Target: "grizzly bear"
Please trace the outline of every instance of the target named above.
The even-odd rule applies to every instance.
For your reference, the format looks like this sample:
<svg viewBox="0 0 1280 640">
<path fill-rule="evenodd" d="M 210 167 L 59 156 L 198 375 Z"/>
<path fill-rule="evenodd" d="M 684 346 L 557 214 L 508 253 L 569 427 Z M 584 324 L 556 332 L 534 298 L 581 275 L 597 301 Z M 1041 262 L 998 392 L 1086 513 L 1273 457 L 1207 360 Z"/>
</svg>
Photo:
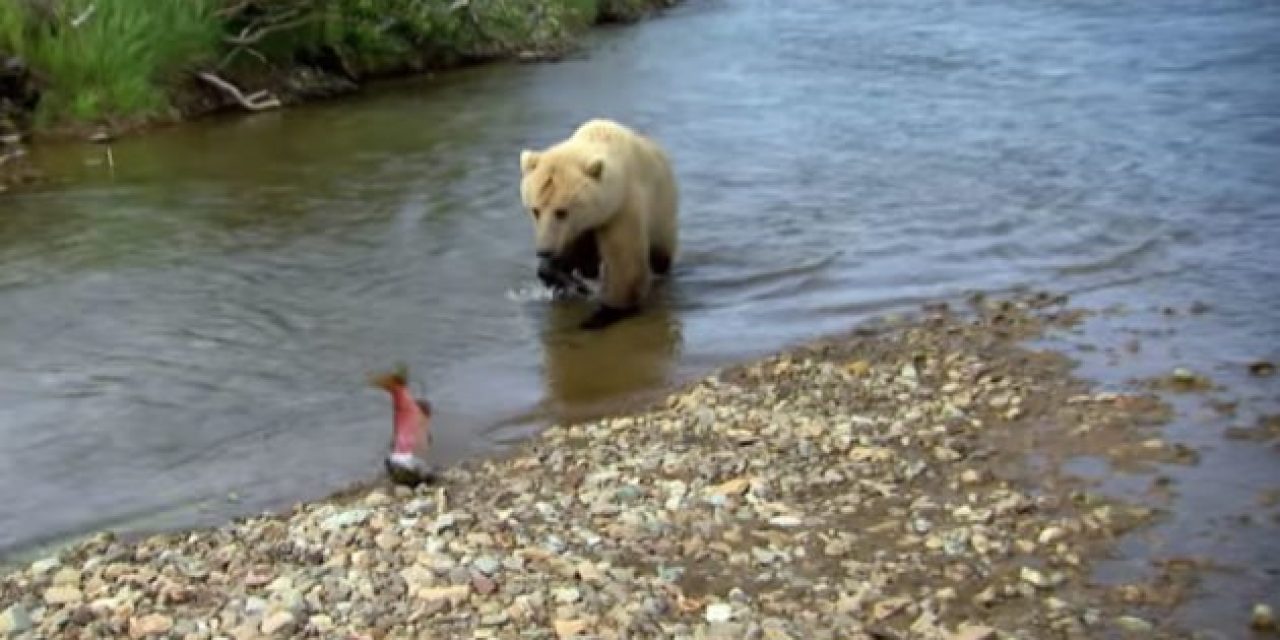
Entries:
<svg viewBox="0 0 1280 640">
<path fill-rule="evenodd" d="M 579 326 L 587 330 L 598 330 L 638 312 L 651 290 L 653 278 L 670 273 L 677 247 L 677 188 L 672 165 L 665 151 L 654 141 L 621 124 L 605 119 L 593 119 L 581 125 L 570 137 L 542 151 L 523 150 L 520 155 L 522 203 L 533 223 L 539 277 L 551 288 L 567 288 L 572 282 L 571 274 L 601 281 L 598 309 Z"/>
</svg>

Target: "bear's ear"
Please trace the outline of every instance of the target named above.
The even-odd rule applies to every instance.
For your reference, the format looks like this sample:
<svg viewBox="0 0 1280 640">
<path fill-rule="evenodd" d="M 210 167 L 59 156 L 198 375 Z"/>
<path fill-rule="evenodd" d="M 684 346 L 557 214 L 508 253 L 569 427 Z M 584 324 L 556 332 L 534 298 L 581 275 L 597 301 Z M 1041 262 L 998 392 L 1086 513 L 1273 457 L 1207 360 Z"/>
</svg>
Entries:
<svg viewBox="0 0 1280 640">
<path fill-rule="evenodd" d="M 604 158 L 595 158 L 586 165 L 585 170 L 586 175 L 593 179 L 599 179 L 602 175 L 604 167 Z"/>
<path fill-rule="evenodd" d="M 527 173 L 531 171 L 535 168 L 540 157 L 540 153 L 535 151 L 527 150 L 523 150 L 520 155 L 520 165 L 523 173 Z"/>
</svg>

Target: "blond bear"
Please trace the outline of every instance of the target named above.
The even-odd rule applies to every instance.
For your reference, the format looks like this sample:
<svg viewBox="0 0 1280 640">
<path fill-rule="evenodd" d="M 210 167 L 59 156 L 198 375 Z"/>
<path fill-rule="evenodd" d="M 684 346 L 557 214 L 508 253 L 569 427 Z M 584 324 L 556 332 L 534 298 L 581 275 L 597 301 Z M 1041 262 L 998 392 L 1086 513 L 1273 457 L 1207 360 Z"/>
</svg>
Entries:
<svg viewBox="0 0 1280 640">
<path fill-rule="evenodd" d="M 572 272 L 601 281 L 599 308 L 580 327 L 597 330 L 638 312 L 651 289 L 653 278 L 669 273 L 677 248 L 677 191 L 674 174 L 667 153 L 653 141 L 623 125 L 604 119 L 594 119 L 583 124 L 567 139 L 541 151 L 525 150 L 520 153 L 522 202 L 534 225 L 539 277 L 552 288 L 563 287 Z"/>
</svg>

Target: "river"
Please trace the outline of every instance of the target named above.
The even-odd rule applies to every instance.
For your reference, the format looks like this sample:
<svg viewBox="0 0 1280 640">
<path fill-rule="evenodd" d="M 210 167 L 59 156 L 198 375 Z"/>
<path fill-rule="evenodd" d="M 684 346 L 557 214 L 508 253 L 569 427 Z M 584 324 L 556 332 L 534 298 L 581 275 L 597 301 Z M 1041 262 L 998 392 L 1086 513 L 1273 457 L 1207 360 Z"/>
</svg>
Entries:
<svg viewBox="0 0 1280 640">
<path fill-rule="evenodd" d="M 1225 365 L 1277 355 L 1280 215 L 1280 5 L 1262 0 L 1126 3 L 1091 0 L 781 2 L 694 0 L 650 23 L 597 31 L 583 55 L 552 65 L 498 64 L 387 84 L 354 97 L 261 114 L 210 119 L 118 142 L 110 150 L 90 145 L 36 150 L 54 185 L 0 201 L 0 554 L 98 527 L 146 528 L 203 523 L 318 496 L 378 474 L 389 433 L 389 403 L 363 376 L 404 360 L 438 409 L 436 457 L 443 462 L 495 451 L 558 419 L 592 415 L 713 367 L 853 325 L 862 318 L 969 291 L 1035 286 L 1138 308 L 1203 301 L 1212 308 L 1202 332 L 1182 335 L 1182 352 Z M 518 152 L 552 143 L 595 115 L 615 118 L 649 133 L 669 148 L 682 189 L 682 252 L 673 278 L 649 314 L 596 335 L 574 330 L 586 306 L 549 303 L 537 295 L 530 225 L 518 202 Z M 1280 482 L 1273 460 L 1254 464 L 1262 480 Z"/>
</svg>

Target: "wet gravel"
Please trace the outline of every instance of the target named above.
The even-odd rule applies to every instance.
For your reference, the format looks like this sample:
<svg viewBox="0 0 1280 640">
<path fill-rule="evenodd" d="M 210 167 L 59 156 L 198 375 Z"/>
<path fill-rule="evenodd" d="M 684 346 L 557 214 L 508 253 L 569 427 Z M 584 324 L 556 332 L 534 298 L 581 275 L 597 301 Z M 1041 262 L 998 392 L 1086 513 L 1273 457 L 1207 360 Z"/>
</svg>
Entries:
<svg viewBox="0 0 1280 640">
<path fill-rule="evenodd" d="M 1112 550 L 1119 536 L 1152 522 L 1159 512 L 1095 495 L 1060 470 L 1065 458 L 1089 453 L 1120 463 L 1193 463 L 1188 453 L 1158 439 L 1169 410 L 1151 394 L 1098 393 L 1071 375 L 1071 364 L 1058 353 L 1031 350 L 1025 342 L 1050 326 L 1068 326 L 1081 316 L 1061 299 L 1042 294 L 1011 300 L 977 300 L 961 313 L 933 304 L 911 319 L 890 320 L 706 377 L 638 414 L 554 427 L 500 459 L 476 460 L 445 472 L 437 484 L 410 489 L 384 485 L 298 506 L 289 513 L 247 518 L 220 527 L 120 541 L 106 532 L 0 580 L 0 633 L 20 638 L 418 638 L 1006 638 L 1183 637 L 1163 624 L 1159 611 L 1179 599 L 1170 582 L 1102 586 L 1090 580 L 1090 564 Z M 1254 617 L 1266 624 L 1269 608 Z"/>
</svg>

